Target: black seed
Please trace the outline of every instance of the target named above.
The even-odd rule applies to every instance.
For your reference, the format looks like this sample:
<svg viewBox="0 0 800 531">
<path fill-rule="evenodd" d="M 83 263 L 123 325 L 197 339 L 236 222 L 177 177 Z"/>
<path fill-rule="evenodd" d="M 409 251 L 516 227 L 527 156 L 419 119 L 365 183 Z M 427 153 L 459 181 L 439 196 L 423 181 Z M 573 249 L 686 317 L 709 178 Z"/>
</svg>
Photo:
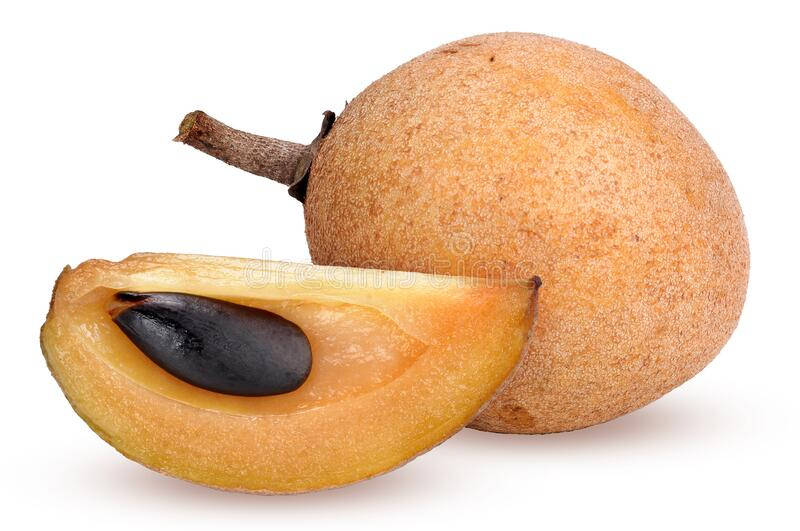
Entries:
<svg viewBox="0 0 800 531">
<path fill-rule="evenodd" d="M 162 292 L 145 293 L 119 292 L 115 296 L 117 305 L 110 310 L 113 321 L 143 353 L 169 373 L 198 387 L 225 394 L 244 396 L 262 396 L 286 393 L 299 388 L 307 378 L 311 367 L 311 349 L 307 337 L 297 325 L 269 311 L 190 294 Z"/>
</svg>

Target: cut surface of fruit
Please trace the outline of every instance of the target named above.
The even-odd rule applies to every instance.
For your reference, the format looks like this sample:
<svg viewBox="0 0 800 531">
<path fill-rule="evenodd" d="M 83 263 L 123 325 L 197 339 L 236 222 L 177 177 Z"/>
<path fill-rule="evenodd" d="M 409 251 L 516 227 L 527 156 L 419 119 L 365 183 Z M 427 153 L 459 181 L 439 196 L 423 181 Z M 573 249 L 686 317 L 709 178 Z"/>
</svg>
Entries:
<svg viewBox="0 0 800 531">
<path fill-rule="evenodd" d="M 42 331 L 42 347 L 50 369 L 77 413 L 104 439 L 128 457 L 164 473 L 219 488 L 267 493 L 299 492 L 343 485 L 390 470 L 440 442 L 470 421 L 516 366 L 533 318 L 537 285 L 531 282 L 506 282 L 369 270 L 309 266 L 253 260 L 182 255 L 139 254 L 118 263 L 94 260 L 63 272 L 56 285 L 50 312 Z M 109 307 L 118 291 L 187 293 L 267 310 L 299 326 L 309 339 L 313 359 L 309 376 L 297 390 L 273 396 L 237 396 L 201 389 L 168 373 L 140 351 L 110 318 Z"/>
</svg>

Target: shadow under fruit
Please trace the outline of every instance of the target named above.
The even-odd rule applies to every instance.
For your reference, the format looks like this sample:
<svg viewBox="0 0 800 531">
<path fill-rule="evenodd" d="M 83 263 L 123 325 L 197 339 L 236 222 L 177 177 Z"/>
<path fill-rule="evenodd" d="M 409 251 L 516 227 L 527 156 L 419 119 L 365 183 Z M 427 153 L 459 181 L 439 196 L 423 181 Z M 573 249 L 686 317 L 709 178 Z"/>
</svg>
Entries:
<svg viewBox="0 0 800 531">
<path fill-rule="evenodd" d="M 304 205 L 308 246 L 314 263 L 478 276 L 543 277 L 539 321 L 519 368 L 507 386 L 470 425 L 478 429 L 517 433 L 544 433 L 576 429 L 606 421 L 649 403 L 693 376 L 714 358 L 734 330 L 744 302 L 750 263 L 747 238 L 739 203 L 723 167 L 695 128 L 657 88 L 628 66 L 591 48 L 541 35 L 510 33 L 475 36 L 440 47 L 408 62 L 370 85 L 347 105 L 337 120 L 327 112 L 320 135 L 308 147 L 233 130 L 198 111 L 187 116 L 177 139 L 244 169 L 283 182 Z"/>
</svg>

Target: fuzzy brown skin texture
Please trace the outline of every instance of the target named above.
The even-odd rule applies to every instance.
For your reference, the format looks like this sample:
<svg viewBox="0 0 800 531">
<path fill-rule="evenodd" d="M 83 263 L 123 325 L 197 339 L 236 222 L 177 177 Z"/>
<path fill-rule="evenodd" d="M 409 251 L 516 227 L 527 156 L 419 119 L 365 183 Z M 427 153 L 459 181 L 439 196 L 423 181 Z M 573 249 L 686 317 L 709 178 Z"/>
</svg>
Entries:
<svg viewBox="0 0 800 531">
<path fill-rule="evenodd" d="M 700 134 L 660 91 L 630 67 L 595 50 L 571 42 L 532 34 L 495 34 L 472 37 L 431 50 L 376 81 L 349 103 L 326 139 L 311 169 L 305 207 L 308 245 L 314 263 L 455 274 L 541 274 L 544 281 L 538 325 L 523 364 L 505 389 L 470 426 L 497 432 L 544 433 L 577 429 L 606 421 L 650 403 L 697 373 L 716 356 L 735 328 L 745 297 L 749 266 L 748 244 L 741 209 L 724 169 Z"/>
</svg>

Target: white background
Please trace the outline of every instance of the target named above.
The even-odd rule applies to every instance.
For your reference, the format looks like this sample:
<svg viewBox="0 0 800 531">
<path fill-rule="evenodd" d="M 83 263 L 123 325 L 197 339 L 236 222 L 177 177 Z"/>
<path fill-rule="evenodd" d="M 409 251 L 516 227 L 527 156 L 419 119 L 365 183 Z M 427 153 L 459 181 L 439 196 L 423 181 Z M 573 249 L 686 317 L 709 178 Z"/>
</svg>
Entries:
<svg viewBox="0 0 800 531">
<path fill-rule="evenodd" d="M 279 3 L 193 2 L 23 3 L 0 11 L 2 228 L 2 423 L 0 445 L 3 529 L 190 529 L 417 528 L 540 529 L 748 527 L 797 529 L 800 353 L 798 346 L 798 220 L 799 200 L 798 14 L 787 4 L 761 2 L 738 8 L 734 3 L 632 2 L 485 2 L 297 3 Z M 371 81 L 427 49 L 471 34 L 507 30 L 544 33 L 588 44 L 627 62 L 659 86 L 702 132 L 729 172 L 745 213 L 752 254 L 751 283 L 740 326 L 720 356 L 700 375 L 650 406 L 606 424 L 576 432 L 544 436 L 501 436 L 465 430 L 443 445 L 393 473 L 344 489 L 291 497 L 261 497 L 220 492 L 163 477 L 121 457 L 76 417 L 47 371 L 37 341 L 53 283 L 62 266 L 94 257 L 117 259 L 141 250 L 259 257 L 266 248 L 275 259 L 307 261 L 301 206 L 279 185 L 236 170 L 171 140 L 184 113 L 200 107 L 235 127 L 305 143 L 317 133 L 322 109 L 338 110 Z"/>
</svg>

